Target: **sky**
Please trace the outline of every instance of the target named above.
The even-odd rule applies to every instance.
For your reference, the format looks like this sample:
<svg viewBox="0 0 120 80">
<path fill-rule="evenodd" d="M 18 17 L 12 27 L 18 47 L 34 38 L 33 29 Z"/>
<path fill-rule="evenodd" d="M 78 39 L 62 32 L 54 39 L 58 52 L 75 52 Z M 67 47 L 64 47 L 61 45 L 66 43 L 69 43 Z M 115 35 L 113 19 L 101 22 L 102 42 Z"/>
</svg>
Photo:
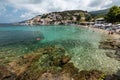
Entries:
<svg viewBox="0 0 120 80">
<path fill-rule="evenodd" d="M 40 15 L 46 13 L 58 11 L 73 10 L 78 10 L 93 11 L 100 10 L 104 9 L 109 8 L 114 5 L 120 5 L 120 0 L 0 0 L 0 23 L 9 23 L 23 21 L 29 19 L 30 19 L 35 16 L 38 15 Z"/>
</svg>

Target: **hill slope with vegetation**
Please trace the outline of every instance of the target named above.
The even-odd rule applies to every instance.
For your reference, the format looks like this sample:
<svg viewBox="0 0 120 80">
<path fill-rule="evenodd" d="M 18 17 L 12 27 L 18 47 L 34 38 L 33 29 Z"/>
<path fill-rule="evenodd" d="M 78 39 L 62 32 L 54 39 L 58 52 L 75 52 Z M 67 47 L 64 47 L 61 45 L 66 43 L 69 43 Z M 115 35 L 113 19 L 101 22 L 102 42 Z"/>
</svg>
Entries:
<svg viewBox="0 0 120 80">
<path fill-rule="evenodd" d="M 90 14 L 95 16 L 100 15 L 104 15 L 108 13 L 109 9 L 105 9 L 103 10 L 93 11 L 89 12 Z"/>
<path fill-rule="evenodd" d="M 107 9 L 102 10 L 94 11 L 89 12 L 89 15 L 90 13 L 93 18 L 95 18 L 104 17 L 109 11 L 109 8 Z"/>
<path fill-rule="evenodd" d="M 91 20 L 91 16 L 87 11 L 77 10 L 71 10 L 69 11 L 58 12 L 46 13 L 48 14 L 39 15 L 29 20 L 24 21 L 19 23 L 20 24 L 27 24 L 28 25 L 33 24 L 37 25 L 35 24 L 40 25 L 47 25 L 54 24 L 52 25 L 66 24 L 73 23 L 77 23 L 85 21 L 90 21 Z"/>
</svg>

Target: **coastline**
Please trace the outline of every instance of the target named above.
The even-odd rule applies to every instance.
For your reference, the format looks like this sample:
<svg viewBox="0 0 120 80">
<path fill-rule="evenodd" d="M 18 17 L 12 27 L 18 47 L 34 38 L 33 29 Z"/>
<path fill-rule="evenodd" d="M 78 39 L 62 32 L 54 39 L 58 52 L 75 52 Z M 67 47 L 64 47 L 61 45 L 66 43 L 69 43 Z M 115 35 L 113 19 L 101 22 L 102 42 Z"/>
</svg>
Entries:
<svg viewBox="0 0 120 80">
<path fill-rule="evenodd" d="M 118 34 L 114 32 L 112 33 L 114 34 L 109 34 L 109 31 L 97 28 L 92 27 L 94 26 L 89 26 L 77 25 L 80 27 L 86 28 L 93 31 L 93 32 L 97 32 L 102 33 L 108 36 L 109 36 L 110 39 L 117 40 L 120 38 L 120 34 Z"/>
</svg>

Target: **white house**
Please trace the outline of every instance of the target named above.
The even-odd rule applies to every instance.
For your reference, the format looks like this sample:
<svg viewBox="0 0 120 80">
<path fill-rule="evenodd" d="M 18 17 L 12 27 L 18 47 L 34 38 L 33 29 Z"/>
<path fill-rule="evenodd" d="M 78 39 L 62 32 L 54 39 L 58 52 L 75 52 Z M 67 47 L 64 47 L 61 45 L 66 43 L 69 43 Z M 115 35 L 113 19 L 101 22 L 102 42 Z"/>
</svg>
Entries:
<svg viewBox="0 0 120 80">
<path fill-rule="evenodd" d="M 104 24 L 105 23 L 105 19 L 103 18 L 98 18 L 95 20 L 95 24 Z"/>
<path fill-rule="evenodd" d="M 98 27 L 100 28 L 105 27 L 105 19 L 103 18 L 97 18 L 95 21 L 95 25 L 93 26 Z"/>
</svg>

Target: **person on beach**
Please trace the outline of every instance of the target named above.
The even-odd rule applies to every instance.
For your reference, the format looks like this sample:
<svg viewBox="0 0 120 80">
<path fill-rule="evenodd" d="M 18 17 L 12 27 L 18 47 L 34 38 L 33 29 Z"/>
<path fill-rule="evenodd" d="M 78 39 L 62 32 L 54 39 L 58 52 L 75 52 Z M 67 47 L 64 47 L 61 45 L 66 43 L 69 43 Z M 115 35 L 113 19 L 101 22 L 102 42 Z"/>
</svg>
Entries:
<svg viewBox="0 0 120 80">
<path fill-rule="evenodd" d="M 111 30 L 107 33 L 110 35 L 111 34 Z"/>
<path fill-rule="evenodd" d="M 113 33 L 115 32 L 111 31 L 111 35 L 115 34 Z"/>
<path fill-rule="evenodd" d="M 108 33 L 109 35 L 113 35 L 114 33 L 111 29 Z"/>
</svg>

